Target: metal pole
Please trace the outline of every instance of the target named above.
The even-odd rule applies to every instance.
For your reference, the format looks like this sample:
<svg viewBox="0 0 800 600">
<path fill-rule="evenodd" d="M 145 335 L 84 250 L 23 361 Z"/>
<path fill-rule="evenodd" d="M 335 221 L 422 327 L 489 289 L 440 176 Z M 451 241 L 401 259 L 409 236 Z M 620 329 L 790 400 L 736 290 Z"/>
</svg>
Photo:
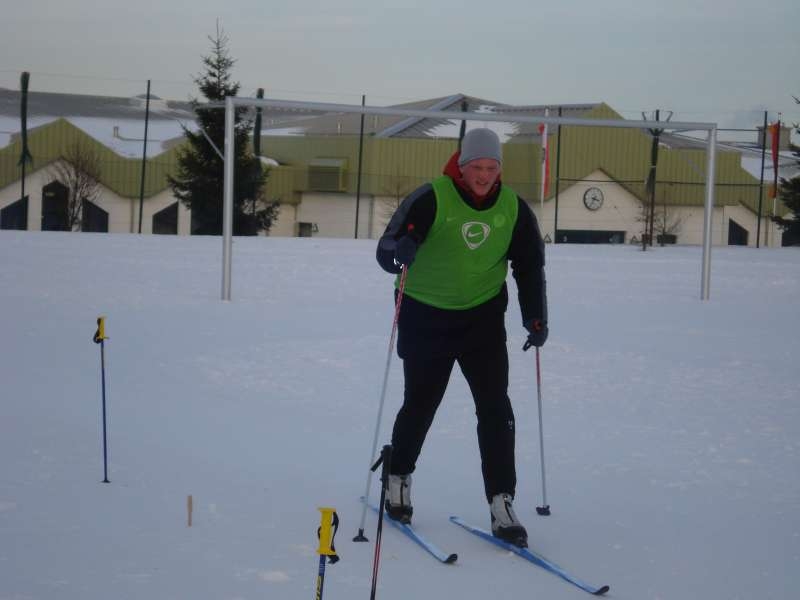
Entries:
<svg viewBox="0 0 800 600">
<path fill-rule="evenodd" d="M 105 335 L 105 317 L 101 316 L 97 318 L 97 330 L 93 337 L 93 342 L 100 344 L 101 356 L 101 381 L 102 403 L 102 421 L 103 435 L 104 483 L 109 483 L 108 477 L 107 442 L 106 394 L 105 371 L 104 343 L 107 338 Z"/>
<path fill-rule="evenodd" d="M 364 133 L 364 126 L 365 114 L 361 112 L 360 121 L 359 150 L 358 159 L 357 187 L 356 190 L 356 203 L 355 226 L 355 239 L 358 239 L 358 228 L 360 205 L 361 186 L 362 168 L 363 143 Z M 365 106 L 365 95 L 362 94 L 362 107 Z"/>
<path fill-rule="evenodd" d="M 33 161 L 28 149 L 27 134 L 27 111 L 28 89 L 30 78 L 29 72 L 23 72 L 20 79 L 21 97 L 20 116 L 21 132 L 21 153 L 20 157 L 21 169 L 21 192 L 20 199 L 24 201 L 25 197 L 26 169 L 26 164 L 28 160 Z M 26 228 L 28 227 L 26 222 Z"/>
<path fill-rule="evenodd" d="M 223 262 L 222 285 L 222 301 L 231 301 L 231 279 L 232 245 L 233 200 L 234 180 L 234 119 L 235 113 L 233 97 L 229 96 L 225 99 L 225 126 L 224 159 L 223 222 Z"/>
<path fill-rule="evenodd" d="M 764 110 L 764 121 L 762 135 L 762 146 L 761 167 L 759 189 L 759 197 L 757 221 L 757 240 L 756 247 L 760 248 L 761 221 L 763 196 L 764 175 L 765 167 L 766 144 L 768 121 L 768 112 Z"/>
<path fill-rule="evenodd" d="M 540 202 L 540 208 L 541 222 L 544 223 L 544 203 L 547 165 L 546 160 L 548 137 L 548 130 L 547 123 L 544 123 L 542 132 L 541 133 L 541 169 Z M 545 107 L 545 117 L 549 117 L 549 108 Z"/>
<path fill-rule="evenodd" d="M 322 600 L 323 596 L 324 585 L 325 569 L 327 559 L 325 555 L 320 555 L 319 561 L 317 582 L 315 600 Z"/>
<path fill-rule="evenodd" d="M 466 120 L 462 119 L 459 130 L 458 149 L 459 153 L 461 150 L 462 142 L 466 132 Z M 467 112 L 468 104 L 467 100 L 462 100 L 461 104 L 461 108 L 462 112 Z"/>
<path fill-rule="evenodd" d="M 101 375 L 102 397 L 102 410 L 103 432 L 103 445 L 104 467 L 104 483 L 110 483 L 108 478 L 107 441 L 106 393 L 105 374 L 104 341 L 104 339 L 100 341 L 101 351 Z"/>
<path fill-rule="evenodd" d="M 261 154 L 261 143 L 262 111 L 262 107 L 256 107 L 256 116 L 254 121 L 253 142 L 253 148 L 255 156 L 260 158 Z M 257 88 L 256 98 L 263 99 L 264 93 L 264 88 Z"/>
<path fill-rule="evenodd" d="M 270 99 L 259 100 L 228 97 L 224 103 L 208 103 L 200 107 L 207 109 L 224 108 L 231 113 L 234 106 L 264 106 L 289 109 L 298 108 L 313 111 L 365 114 L 441 119 L 463 120 L 465 116 L 463 112 L 377 107 L 315 102 L 305 102 Z M 663 127 L 664 123 L 649 121 L 636 122 L 617 119 L 596 119 L 530 116 L 520 115 L 513 113 L 486 113 L 472 112 L 467 115 L 469 120 L 492 122 L 505 122 L 512 116 L 514 122 L 535 124 L 542 123 L 583 127 L 587 126 L 632 129 Z M 230 241 L 224 241 L 223 252 L 223 300 L 230 299 Z M 681 130 L 712 131 L 716 140 L 717 123 L 693 122 L 671 122 L 669 130 Z M 230 202 L 229 210 L 232 217 L 233 175 L 232 166 L 226 160 L 226 180 L 225 187 L 226 201 Z M 226 119 L 226 138 L 233 138 L 233 115 Z M 707 266 L 703 264 L 703 272 L 707 271 Z M 705 294 L 706 289 L 701 289 L 701 295 Z M 713 190 L 710 192 L 713 200 Z"/>
<path fill-rule="evenodd" d="M 658 151 L 659 138 L 661 130 L 657 129 L 654 136 L 653 143 L 653 177 L 651 190 L 650 207 L 649 236 L 649 245 L 653 248 L 654 242 L 655 199 L 656 197 L 657 173 Z M 655 114 L 655 120 L 660 122 L 660 109 L 656 109 Z"/>
<path fill-rule="evenodd" d="M 713 126 L 708 132 L 707 153 L 706 188 L 704 218 L 701 293 L 701 299 L 707 301 L 710 297 L 710 276 L 712 233 L 712 222 L 714 206 L 714 195 L 716 156 L 717 127 Z"/>
<path fill-rule="evenodd" d="M 21 167 L 21 195 L 20 197 L 23 201 L 25 197 L 25 191 L 26 169 L 26 161 L 23 160 Z M 27 223 L 26 226 L 27 229 Z"/>
<path fill-rule="evenodd" d="M 560 176 L 561 137 L 561 130 L 562 126 L 558 124 L 557 137 L 556 173 L 555 192 L 554 221 L 554 231 L 553 244 L 557 243 L 557 224 L 558 216 L 559 198 Z M 562 107 L 559 105 L 558 114 L 559 119 L 562 115 Z"/>
<path fill-rule="evenodd" d="M 536 366 L 537 388 L 539 423 L 540 449 L 542 487 L 543 505 L 536 508 L 537 514 L 545 516 L 551 514 L 549 505 L 547 502 L 546 483 L 545 464 L 544 451 L 543 428 L 542 403 L 541 384 L 540 353 L 540 348 L 536 346 Z"/>
<path fill-rule="evenodd" d="M 147 81 L 146 106 L 144 135 L 141 172 L 139 204 L 139 212 L 138 233 L 142 234 L 143 210 L 143 203 L 145 179 L 148 135 L 151 79 Z"/>
<path fill-rule="evenodd" d="M 472 121 L 507 122 L 511 116 L 514 122 L 538 124 L 545 123 L 550 125 L 561 124 L 571 126 L 588 126 L 635 129 L 664 127 L 665 122 L 647 121 L 632 121 L 620 119 L 590 119 L 586 118 L 529 116 L 512 112 L 503 113 L 497 112 L 492 113 L 470 112 L 466 116 L 460 111 L 446 111 L 338 104 L 332 103 L 291 101 L 275 99 L 265 99 L 261 101 L 251 98 L 231 98 L 235 106 L 262 106 L 275 108 L 294 109 L 298 108 L 313 111 L 353 114 L 365 114 L 428 118 L 439 120 L 451 119 L 457 122 L 465 118 Z M 669 130 L 688 130 L 707 131 L 716 127 L 716 123 L 704 122 L 670 122 Z M 206 103 L 202 108 L 224 108 L 223 103 Z"/>
<path fill-rule="evenodd" d="M 373 565 L 372 583 L 370 600 L 375 600 L 377 587 L 377 582 L 380 560 L 382 537 L 382 533 L 384 514 L 384 506 L 386 491 L 388 487 L 388 479 L 391 467 L 391 460 L 392 446 L 386 444 L 382 450 L 380 459 L 372 468 L 377 468 L 378 464 L 382 462 L 382 471 L 381 478 L 382 486 L 379 504 L 379 514 L 376 537 Z M 367 507 L 367 497 L 364 501 L 364 506 Z"/>
<path fill-rule="evenodd" d="M 398 294 L 395 308 L 395 312 L 387 355 L 380 398 L 378 412 L 370 457 L 370 462 L 374 458 L 377 447 L 379 433 L 385 401 L 390 366 L 393 353 L 400 311 L 401 304 L 403 297 L 405 284 L 408 271 L 408 267 L 404 265 L 402 270 L 398 287 Z M 372 469 L 368 469 L 364 495 L 364 500 L 358 534 L 354 537 L 353 541 L 357 542 L 368 541 L 364 534 L 364 529 L 372 475 Z"/>
</svg>

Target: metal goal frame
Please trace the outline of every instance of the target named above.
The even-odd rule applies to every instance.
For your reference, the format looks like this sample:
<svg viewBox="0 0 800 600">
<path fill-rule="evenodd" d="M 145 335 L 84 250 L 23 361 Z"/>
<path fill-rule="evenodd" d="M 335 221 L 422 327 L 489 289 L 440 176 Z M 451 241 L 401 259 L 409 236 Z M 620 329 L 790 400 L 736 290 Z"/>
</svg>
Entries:
<svg viewBox="0 0 800 600">
<path fill-rule="evenodd" d="M 706 169 L 702 261 L 700 295 L 702 300 L 710 299 L 710 282 L 711 248 L 717 137 L 718 124 L 706 122 L 640 121 L 521 115 L 508 112 L 500 113 L 427 110 L 271 99 L 242 98 L 229 96 L 225 100 L 224 177 L 223 212 L 222 290 L 221 297 L 223 301 L 231 301 L 232 238 L 234 174 L 234 117 L 236 108 L 264 108 L 303 109 L 331 113 L 352 113 L 365 115 L 396 116 L 461 121 L 487 121 L 525 123 L 587 127 L 601 127 L 635 129 L 658 129 L 674 131 L 707 131 L 706 147 L 707 159 Z"/>
</svg>

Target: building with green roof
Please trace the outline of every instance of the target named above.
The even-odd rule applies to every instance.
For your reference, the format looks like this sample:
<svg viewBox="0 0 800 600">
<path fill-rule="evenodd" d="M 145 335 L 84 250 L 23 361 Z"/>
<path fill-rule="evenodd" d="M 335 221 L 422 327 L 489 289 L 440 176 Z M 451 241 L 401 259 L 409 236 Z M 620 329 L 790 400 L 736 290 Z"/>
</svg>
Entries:
<svg viewBox="0 0 800 600">
<path fill-rule="evenodd" d="M 144 115 L 142 100 L 30 92 L 28 142 L 35 163 L 26 170 L 26 198 L 21 198 L 19 92 L 0 89 L 0 227 L 34 230 L 58 228 L 58 209 L 65 192 L 53 175 L 53 166 L 78 147 L 91 149 L 99 164 L 99 194 L 87 211 L 93 222 L 84 224 L 88 230 L 131 233 L 138 231 L 141 196 L 143 233 L 191 234 L 191 212 L 175 200 L 166 177 L 177 169 L 177 150 L 182 142 L 181 126 L 192 126 L 190 105 L 160 101 L 151 115 L 144 182 L 141 177 Z M 444 119 L 365 116 L 363 140 L 359 138 L 361 115 L 266 109 L 262 117 L 261 150 L 269 170 L 267 198 L 281 203 L 280 215 L 269 235 L 378 238 L 396 206 L 406 194 L 437 175 L 457 147 L 460 123 Z M 650 167 L 651 135 L 644 130 L 595 127 L 550 127 L 548 133 L 550 186 L 542 198 L 542 136 L 534 124 L 470 121 L 466 127 L 492 126 L 503 139 L 503 180 L 531 203 L 547 241 L 590 243 L 639 243 L 645 228 L 643 216 L 652 199 L 644 184 Z M 665 135 L 660 148 L 655 193 L 655 234 L 665 243 L 696 244 L 702 243 L 705 166 L 705 147 L 685 138 Z M 780 235 L 766 218 L 773 210 L 764 185 L 742 167 L 742 152 L 720 145 L 717 154 L 713 244 L 780 245 Z M 405 104 L 399 108 L 545 115 L 546 106 L 513 106 L 460 94 Z M 563 105 L 562 115 L 590 119 L 622 119 L 618 113 L 604 103 Z M 559 107 L 550 107 L 549 116 L 555 116 Z M 761 230 L 757 233 L 761 205 Z M 786 212 L 778 202 L 776 211 Z"/>
</svg>

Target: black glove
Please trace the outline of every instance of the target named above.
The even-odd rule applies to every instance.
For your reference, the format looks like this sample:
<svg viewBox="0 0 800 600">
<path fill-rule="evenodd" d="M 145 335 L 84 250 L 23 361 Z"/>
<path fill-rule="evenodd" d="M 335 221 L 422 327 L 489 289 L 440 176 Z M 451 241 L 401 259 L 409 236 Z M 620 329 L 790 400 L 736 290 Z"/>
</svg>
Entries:
<svg viewBox="0 0 800 600">
<path fill-rule="evenodd" d="M 413 263 L 417 251 L 418 245 L 415 239 L 410 235 L 406 235 L 397 240 L 395 248 L 395 261 L 397 264 L 409 266 Z"/>
<path fill-rule="evenodd" d="M 547 322 L 540 319 L 533 319 L 524 324 L 525 327 L 529 332 L 527 340 L 523 347 L 523 351 L 526 351 L 533 346 L 538 347 L 536 348 L 543 346 L 547 339 L 549 332 Z"/>
</svg>

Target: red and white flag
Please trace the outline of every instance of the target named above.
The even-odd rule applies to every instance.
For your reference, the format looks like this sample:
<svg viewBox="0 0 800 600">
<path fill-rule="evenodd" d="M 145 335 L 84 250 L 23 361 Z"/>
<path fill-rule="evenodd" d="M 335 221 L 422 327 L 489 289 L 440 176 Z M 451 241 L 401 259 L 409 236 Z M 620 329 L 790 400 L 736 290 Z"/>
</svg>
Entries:
<svg viewBox="0 0 800 600">
<path fill-rule="evenodd" d="M 541 196 L 542 200 L 546 197 L 549 191 L 550 167 L 549 155 L 548 134 L 547 136 L 548 126 L 544 123 L 539 123 L 538 130 L 542 138 L 542 191 Z M 547 116 L 549 111 L 546 110 L 545 116 Z"/>
<path fill-rule="evenodd" d="M 769 197 L 774 199 L 777 195 L 778 167 L 779 155 L 780 121 L 771 124 L 768 128 L 771 136 L 771 144 L 773 168 L 773 181 L 769 191 Z"/>
</svg>

